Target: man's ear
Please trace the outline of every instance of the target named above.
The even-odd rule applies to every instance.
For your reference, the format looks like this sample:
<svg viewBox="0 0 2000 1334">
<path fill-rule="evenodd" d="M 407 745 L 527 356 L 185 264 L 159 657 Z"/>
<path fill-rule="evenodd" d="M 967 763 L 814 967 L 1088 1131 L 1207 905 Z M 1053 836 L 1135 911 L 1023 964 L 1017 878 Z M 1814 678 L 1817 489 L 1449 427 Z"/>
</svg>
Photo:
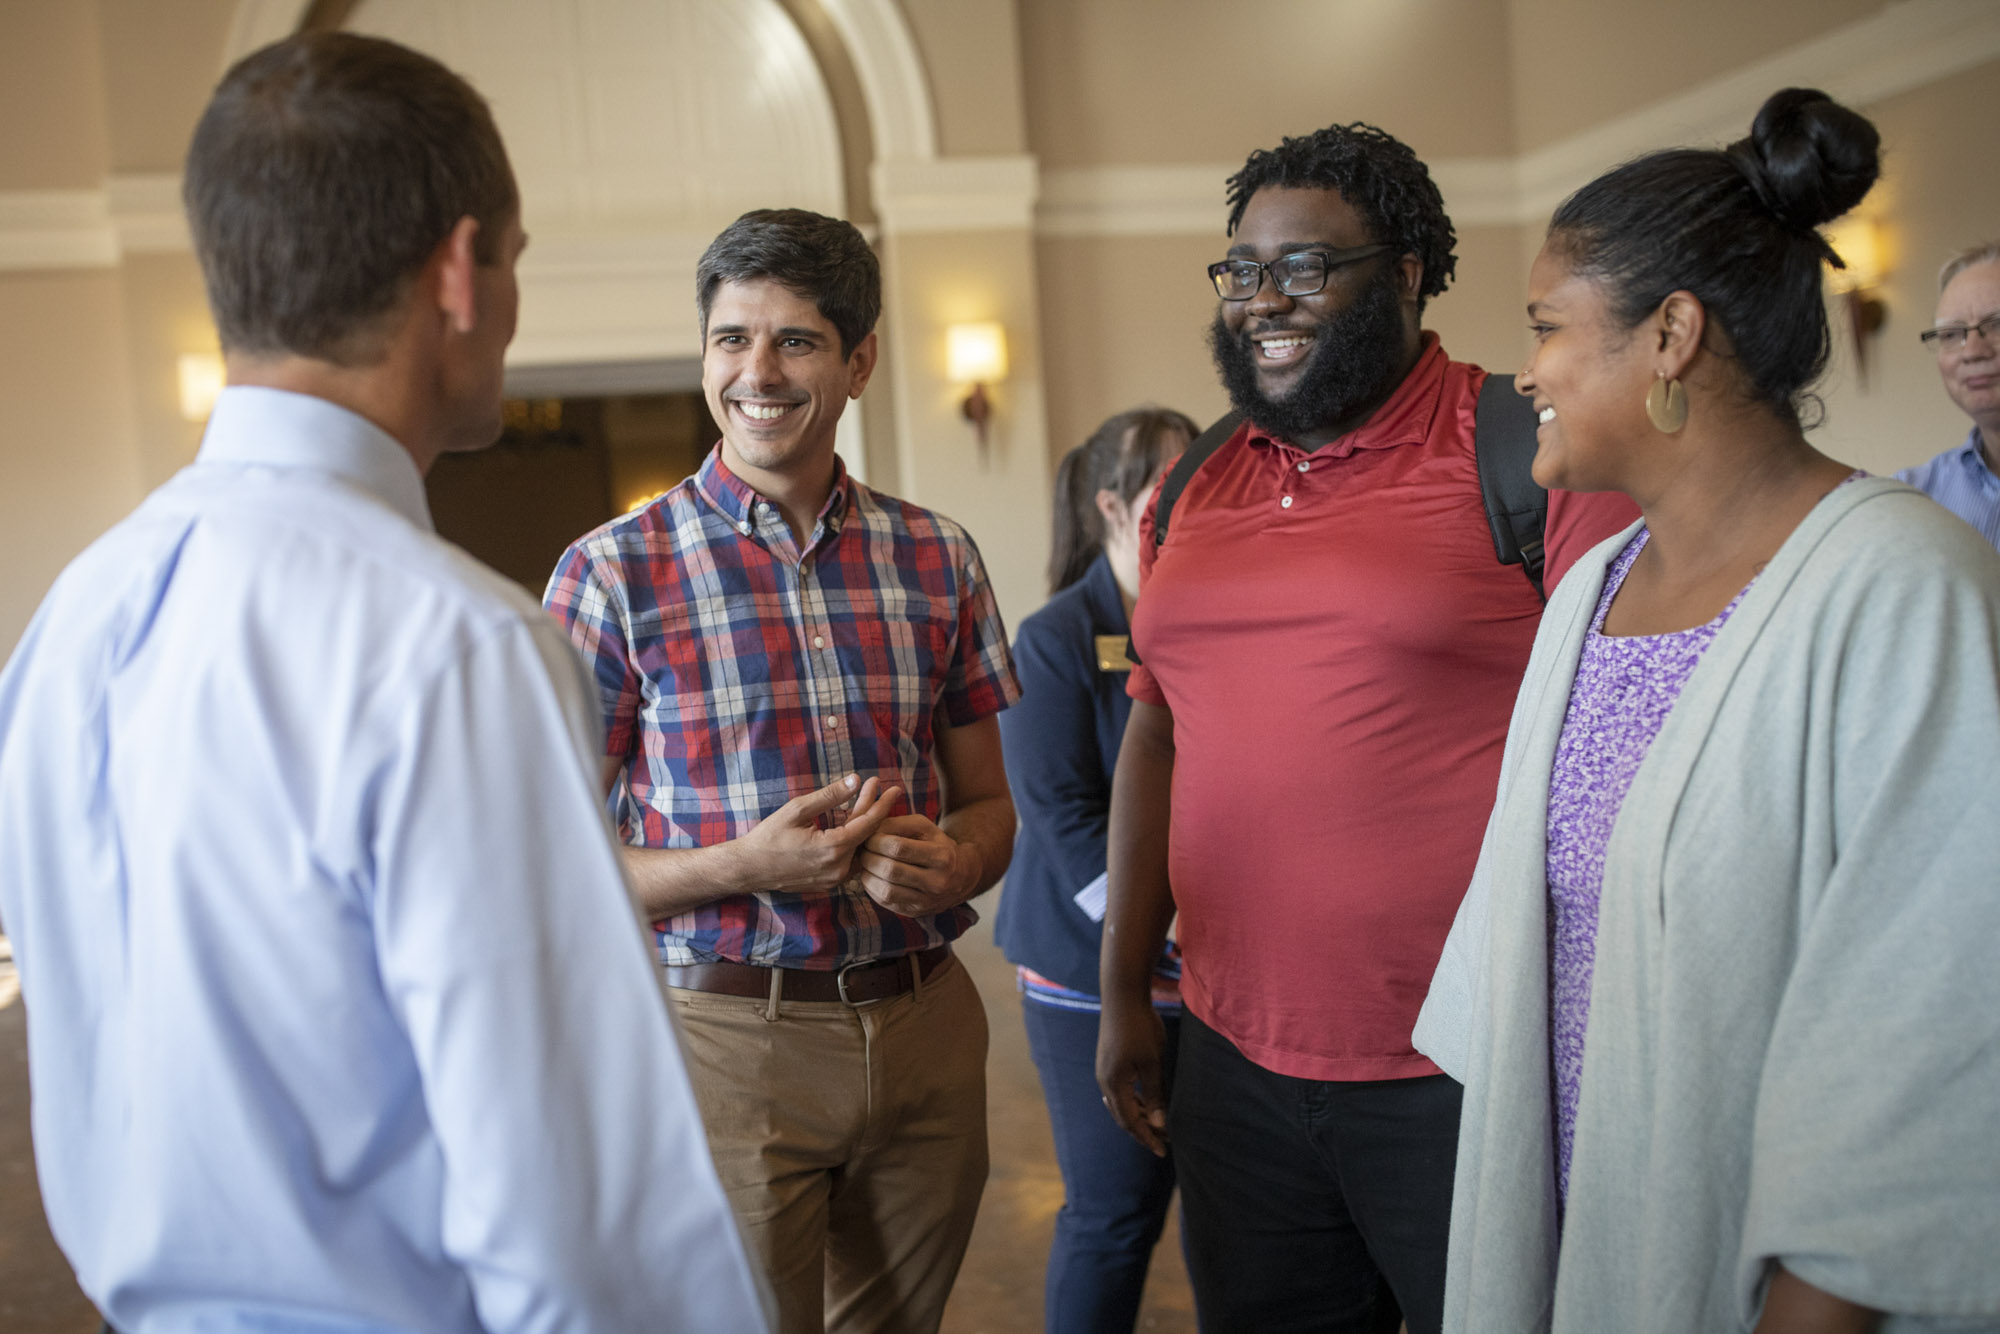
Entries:
<svg viewBox="0 0 2000 1334">
<path fill-rule="evenodd" d="M 475 277 L 479 266 L 474 246 L 480 223 L 470 215 L 460 218 L 446 238 L 438 244 L 427 267 L 433 272 L 433 282 L 429 285 L 434 292 L 438 310 L 445 318 L 452 331 L 462 334 L 472 332 L 479 315 Z"/>
<path fill-rule="evenodd" d="M 1414 253 L 1406 253 L 1398 257 L 1396 264 L 1399 275 L 1400 294 L 1407 300 L 1416 300 L 1421 290 L 1424 272 L 1423 261 Z"/>
<path fill-rule="evenodd" d="M 877 364 L 879 353 L 877 334 L 871 330 L 846 358 L 851 378 L 849 399 L 858 399 L 868 383 Z"/>
<path fill-rule="evenodd" d="M 1675 290 L 1664 299 L 1650 321 L 1656 344 L 1656 371 L 1666 379 L 1680 379 L 1701 348 L 1706 327 L 1706 311 L 1700 299 L 1687 290 Z"/>
</svg>

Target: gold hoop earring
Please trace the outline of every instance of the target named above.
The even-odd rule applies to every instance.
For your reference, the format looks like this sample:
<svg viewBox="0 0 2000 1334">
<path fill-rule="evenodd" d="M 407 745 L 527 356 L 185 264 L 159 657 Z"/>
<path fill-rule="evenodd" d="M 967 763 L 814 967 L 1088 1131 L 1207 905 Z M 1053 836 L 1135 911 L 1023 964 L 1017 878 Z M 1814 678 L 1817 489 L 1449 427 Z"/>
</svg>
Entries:
<svg viewBox="0 0 2000 1334">
<path fill-rule="evenodd" d="M 1689 409 L 1686 391 L 1678 379 L 1662 377 L 1657 379 L 1649 389 L 1645 399 L 1646 412 L 1653 426 L 1663 434 L 1676 434 L 1686 426 Z"/>
</svg>

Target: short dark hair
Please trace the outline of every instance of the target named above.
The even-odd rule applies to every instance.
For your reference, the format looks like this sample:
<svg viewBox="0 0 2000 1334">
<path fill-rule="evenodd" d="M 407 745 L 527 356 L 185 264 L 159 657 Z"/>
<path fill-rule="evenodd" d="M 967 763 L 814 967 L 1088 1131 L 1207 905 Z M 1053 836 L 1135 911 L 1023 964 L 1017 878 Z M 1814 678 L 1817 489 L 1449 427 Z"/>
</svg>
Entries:
<svg viewBox="0 0 2000 1334">
<path fill-rule="evenodd" d="M 1879 176 L 1879 135 L 1869 120 L 1813 89 L 1784 89 L 1763 104 L 1748 137 L 1720 150 L 1671 149 L 1636 159 L 1587 184 L 1559 206 L 1549 226 L 1548 246 L 1576 272 L 1601 286 L 1612 318 L 1629 329 L 1652 314 L 1672 291 L 1686 290 L 1700 300 L 1710 320 L 1726 338 L 1754 397 L 1785 421 L 1807 425 L 1805 409 L 1817 411 L 1806 391 L 1827 364 L 1830 340 L 1822 293 L 1821 262 L 1845 266 L 1816 229 L 1857 205 Z"/>
<path fill-rule="evenodd" d="M 764 209 L 747 212 L 724 229 L 711 243 L 698 262 L 696 278 L 700 329 L 705 340 L 708 315 L 716 291 L 722 283 L 770 279 L 813 301 L 819 311 L 839 332 L 844 358 L 873 330 L 881 309 L 880 268 L 872 248 L 851 223 L 802 209 Z"/>
<path fill-rule="evenodd" d="M 1227 181 L 1228 233 L 1233 236 L 1253 194 L 1267 187 L 1332 189 L 1363 215 L 1376 242 L 1390 244 L 1420 260 L 1423 270 L 1418 296 L 1419 312 L 1429 297 L 1443 293 L 1455 273 L 1455 232 L 1428 169 L 1409 147 L 1377 127 L 1357 122 L 1327 127 L 1304 136 L 1284 138 L 1277 149 L 1253 151 L 1242 169 Z"/>
<path fill-rule="evenodd" d="M 343 32 L 300 34 L 252 53 L 228 70 L 196 127 L 186 164 L 182 193 L 223 347 L 259 353 L 289 353 L 354 365 L 378 355 L 368 339 L 377 320 L 395 305 L 411 278 L 464 216 L 479 221 L 475 250 L 481 263 L 494 261 L 499 231 L 518 208 L 518 189 L 487 103 L 464 80 L 430 57 L 384 40 Z"/>
<path fill-rule="evenodd" d="M 1105 536 L 1103 517 L 1094 500 L 1099 490 L 1113 490 L 1128 506 L 1171 460 L 1186 449 L 1201 432 L 1194 422 L 1182 413 L 1161 407 L 1144 407 L 1115 415 L 1103 422 L 1085 442 L 1072 448 L 1061 460 L 1055 484 L 1052 545 L 1048 574 L 1051 594 L 1060 591 L 1080 579 L 1100 552 Z"/>
</svg>

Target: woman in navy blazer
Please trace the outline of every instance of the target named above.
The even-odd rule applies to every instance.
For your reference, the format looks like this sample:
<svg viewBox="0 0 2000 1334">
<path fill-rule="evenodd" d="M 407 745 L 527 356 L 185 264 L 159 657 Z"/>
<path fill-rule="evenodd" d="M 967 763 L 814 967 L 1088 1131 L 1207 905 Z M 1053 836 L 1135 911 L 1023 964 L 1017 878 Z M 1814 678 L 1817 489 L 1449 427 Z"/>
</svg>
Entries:
<svg viewBox="0 0 2000 1334">
<path fill-rule="evenodd" d="M 1188 447 L 1197 427 L 1180 413 L 1154 408 L 1115 415 L 1064 458 L 1057 476 L 1049 603 L 1021 623 L 1013 649 L 1023 696 L 999 717 L 1019 829 L 996 920 L 996 938 L 1020 976 L 1025 1026 L 1048 1106 L 1066 1198 L 1058 1217 L 1045 1280 L 1045 1322 L 1050 1334 L 1132 1330 L 1151 1253 L 1161 1232 L 1175 1183 L 1171 1158 L 1156 1158 L 1119 1130 L 1102 1104 L 1095 1073 L 1106 838 L 1112 777 L 1130 706 L 1124 650 L 1137 589 L 1140 517 L 1166 463 Z M 1164 958 L 1154 997 L 1166 1026 L 1169 1081 L 1179 1013 L 1177 961 Z"/>
</svg>

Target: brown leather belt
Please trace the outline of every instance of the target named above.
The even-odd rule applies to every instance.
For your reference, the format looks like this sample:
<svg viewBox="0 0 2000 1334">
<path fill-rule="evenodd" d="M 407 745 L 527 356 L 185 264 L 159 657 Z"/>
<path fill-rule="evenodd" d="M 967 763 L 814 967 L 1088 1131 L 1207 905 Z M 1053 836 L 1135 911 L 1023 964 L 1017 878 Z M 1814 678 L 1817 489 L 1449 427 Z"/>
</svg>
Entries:
<svg viewBox="0 0 2000 1334">
<path fill-rule="evenodd" d="M 773 972 L 782 973 L 780 998 L 791 1001 L 865 1003 L 913 991 L 920 978 L 927 981 L 952 961 L 952 949 L 949 943 L 908 955 L 850 965 L 838 970 L 776 969 L 731 962 L 717 962 L 665 968 L 666 983 L 675 988 L 758 999 L 770 998 Z"/>
</svg>

